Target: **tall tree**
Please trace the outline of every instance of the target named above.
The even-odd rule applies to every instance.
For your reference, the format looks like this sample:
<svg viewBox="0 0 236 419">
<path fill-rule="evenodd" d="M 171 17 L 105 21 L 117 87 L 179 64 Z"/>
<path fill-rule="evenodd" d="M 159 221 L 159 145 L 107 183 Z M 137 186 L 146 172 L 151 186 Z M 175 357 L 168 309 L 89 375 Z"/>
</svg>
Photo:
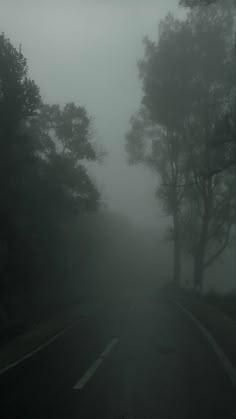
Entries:
<svg viewBox="0 0 236 419">
<path fill-rule="evenodd" d="M 173 258 L 174 263 L 173 270 L 173 283 L 178 287 L 180 283 L 181 269 L 181 249 L 180 226 L 180 220 L 181 202 L 183 198 L 183 189 L 178 187 L 184 180 L 182 175 L 181 148 L 180 138 L 177 135 L 177 133 L 155 124 L 144 107 L 135 115 L 131 118 L 130 125 L 130 130 L 126 136 L 126 150 L 131 164 L 136 164 L 140 163 L 145 164 L 153 170 L 157 175 L 157 196 L 162 202 L 163 208 L 167 215 L 171 216 L 173 220 L 173 228 L 169 231 L 168 238 L 172 240 L 174 245 Z M 159 177 L 162 181 L 160 186 Z"/>
<path fill-rule="evenodd" d="M 1 214 L 0 218 L 1 228 L 1 241 L 8 250 L 8 269 L 11 269 L 11 258 L 17 252 L 16 234 L 16 217 L 22 204 L 22 198 L 21 193 L 25 187 L 26 182 L 32 172 L 33 167 L 35 163 L 35 153 L 38 145 L 26 134 L 26 127 L 30 119 L 36 115 L 41 103 L 39 90 L 35 83 L 28 76 L 28 71 L 27 62 L 20 49 L 15 49 L 3 33 L 0 36 L 0 138 L 0 179 L 1 201 Z"/>
<path fill-rule="evenodd" d="M 226 175 L 219 173 L 215 176 L 216 172 L 217 158 L 211 147 L 211 141 L 215 142 L 216 128 L 228 112 L 228 105 L 233 88 L 233 22 L 230 8 L 223 8 L 217 4 L 206 9 L 199 9 L 189 14 L 190 31 L 194 34 L 192 43 L 201 47 L 202 57 L 196 67 L 197 79 L 195 78 L 198 91 L 193 97 L 194 110 L 186 122 L 186 126 L 189 137 L 186 142 L 188 180 L 192 185 L 191 189 L 185 187 L 185 204 L 186 216 L 183 220 L 184 231 L 190 238 L 191 253 L 194 259 L 194 287 L 202 288 L 205 268 L 215 261 L 229 244 L 231 227 L 234 221 L 234 191 L 235 183 L 230 174 Z"/>
<path fill-rule="evenodd" d="M 0 221 L 0 315 L 9 309 L 12 294 L 17 295 L 17 304 L 20 304 L 20 310 L 15 312 L 22 314 L 28 310 L 28 318 L 33 294 L 38 298 L 41 289 L 41 299 L 46 295 L 51 298 L 56 295 L 60 287 L 65 289 L 66 285 L 69 280 L 69 262 L 79 258 L 74 245 L 79 249 L 78 221 L 78 213 L 97 210 L 99 203 L 99 194 L 82 161 L 88 159 L 93 160 L 97 158 L 91 141 L 92 137 L 91 121 L 85 109 L 72 103 L 67 105 L 62 109 L 57 105 L 43 105 L 38 87 L 28 76 L 27 62 L 20 48 L 16 49 L 5 35 L 1 33 L 0 38 L 0 186 L 1 198 Z"/>
<path fill-rule="evenodd" d="M 216 166 L 209 175 L 210 176 L 223 171 L 231 170 L 232 167 L 236 168 L 236 95 L 235 91 L 236 75 L 236 40 L 235 23 L 234 26 L 234 31 L 231 33 L 234 37 L 234 52 L 231 47 L 230 51 L 234 60 L 234 68 L 232 88 L 232 93 L 228 101 L 227 111 L 218 122 L 215 127 L 215 132 L 211 143 L 213 151 L 217 153 L 218 157 L 216 161 Z M 198 7 L 199 8 L 213 7 L 218 6 L 221 10 L 225 9 L 231 12 L 232 16 L 235 16 L 236 10 L 236 0 L 180 0 L 179 4 L 186 7 L 194 8 Z"/>
<path fill-rule="evenodd" d="M 208 266 L 223 250 L 228 242 L 232 221 L 232 209 L 233 195 L 232 182 L 223 176 L 219 176 L 215 179 L 212 172 L 216 166 L 216 153 L 212 152 L 210 144 L 216 135 L 216 128 L 227 113 L 227 104 L 233 88 L 233 62 L 232 58 L 233 44 L 233 20 L 231 7 L 223 8 L 217 4 L 206 9 L 198 8 L 191 11 L 185 21 L 178 21 L 169 14 L 160 27 L 158 44 L 146 40 L 145 56 L 139 65 L 143 86 L 143 105 L 152 124 L 159 125 L 164 133 L 156 142 L 158 151 L 155 157 L 156 162 L 161 160 L 169 165 L 171 175 L 165 180 L 167 164 L 159 166 L 162 179 L 161 198 L 167 197 L 174 221 L 174 239 L 181 223 L 181 233 L 177 236 L 185 239 L 182 243 L 190 248 L 194 259 L 194 285 L 202 287 L 204 266 Z M 210 250 L 209 241 L 216 252 L 207 256 Z M 215 246 L 220 236 L 223 241 L 219 247 Z M 229 209 L 224 205 L 225 199 L 230 202 Z M 178 214 L 178 227 L 176 230 L 175 215 Z M 187 234 L 183 235 L 183 227 L 188 227 Z M 181 197 L 178 207 L 176 197 Z M 154 140 L 152 151 L 156 150 Z"/>
</svg>

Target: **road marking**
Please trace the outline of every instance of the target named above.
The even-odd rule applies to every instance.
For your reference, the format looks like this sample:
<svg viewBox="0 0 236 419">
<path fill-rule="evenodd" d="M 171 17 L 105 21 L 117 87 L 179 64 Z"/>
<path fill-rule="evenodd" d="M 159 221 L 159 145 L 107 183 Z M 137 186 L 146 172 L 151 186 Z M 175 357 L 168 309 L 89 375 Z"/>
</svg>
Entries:
<svg viewBox="0 0 236 419">
<path fill-rule="evenodd" d="M 87 384 L 90 379 L 95 373 L 96 371 L 102 363 L 108 356 L 112 350 L 118 343 L 119 339 L 118 338 L 114 338 L 109 344 L 99 357 L 91 366 L 86 372 L 75 385 L 72 389 L 78 390 L 82 389 Z"/>
<path fill-rule="evenodd" d="M 33 350 L 22 356 L 22 357 L 15 361 L 0 369 L 0 375 L 4 374 L 6 372 L 22 363 L 24 361 L 30 358 L 48 346 L 74 327 L 77 324 L 82 320 L 78 319 L 69 326 L 65 328 L 52 337 L 42 344 L 38 346 Z"/>
<path fill-rule="evenodd" d="M 209 332 L 192 313 L 180 304 L 174 300 L 172 300 L 175 305 L 184 312 L 201 331 L 211 346 L 218 357 L 228 376 L 231 381 L 232 385 L 236 387 L 236 370 L 234 366 L 226 355 L 222 349 L 213 337 Z"/>
</svg>

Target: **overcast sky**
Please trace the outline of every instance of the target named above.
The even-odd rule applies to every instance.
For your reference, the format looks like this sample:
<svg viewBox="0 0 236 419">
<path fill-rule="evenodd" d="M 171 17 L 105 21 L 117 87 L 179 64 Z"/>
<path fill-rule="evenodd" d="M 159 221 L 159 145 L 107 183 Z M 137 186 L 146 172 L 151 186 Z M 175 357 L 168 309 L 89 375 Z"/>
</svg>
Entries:
<svg viewBox="0 0 236 419">
<path fill-rule="evenodd" d="M 103 193 L 103 199 L 107 201 L 110 208 L 128 215 L 138 223 L 152 225 L 163 220 L 154 197 L 156 178 L 146 168 L 128 167 L 123 146 L 130 116 L 138 109 L 142 93 L 136 63 L 143 55 L 142 38 L 147 35 L 153 39 L 157 39 L 159 21 L 170 11 L 179 16 L 184 12 L 178 6 L 178 0 L 0 0 L 0 27 L 16 46 L 22 44 L 23 52 L 28 60 L 30 75 L 40 87 L 44 102 L 63 104 L 70 101 L 84 106 L 93 117 L 97 137 L 109 153 L 102 166 L 93 169 L 96 180 Z"/>
</svg>

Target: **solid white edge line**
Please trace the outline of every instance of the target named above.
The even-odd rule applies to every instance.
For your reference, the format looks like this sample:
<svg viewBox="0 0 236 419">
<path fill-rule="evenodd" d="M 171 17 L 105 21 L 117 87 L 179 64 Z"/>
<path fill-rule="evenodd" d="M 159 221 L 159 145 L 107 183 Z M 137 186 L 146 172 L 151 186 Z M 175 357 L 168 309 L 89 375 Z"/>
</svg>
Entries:
<svg viewBox="0 0 236 419">
<path fill-rule="evenodd" d="M 201 331 L 213 349 L 215 353 L 219 359 L 227 374 L 232 384 L 236 387 L 236 369 L 217 342 L 207 329 L 203 326 L 197 318 L 187 309 L 179 303 L 174 300 L 171 301 L 188 316 L 192 321 Z"/>
<path fill-rule="evenodd" d="M 118 338 L 114 338 L 108 345 L 104 351 L 103 351 L 99 357 L 90 367 L 75 385 L 73 388 L 75 390 L 81 390 L 87 384 L 90 379 L 95 373 L 96 371 L 110 353 L 114 347 L 118 344 L 119 339 Z"/>
<path fill-rule="evenodd" d="M 0 369 L 0 375 L 1 375 L 13 368 L 17 366 L 24 361 L 30 358 L 58 339 L 68 331 L 73 328 L 76 324 L 80 322 L 81 319 L 78 319 L 78 320 L 74 322 L 69 326 L 65 328 L 52 337 L 42 344 L 38 346 L 33 350 L 24 355 L 17 360 Z"/>
</svg>

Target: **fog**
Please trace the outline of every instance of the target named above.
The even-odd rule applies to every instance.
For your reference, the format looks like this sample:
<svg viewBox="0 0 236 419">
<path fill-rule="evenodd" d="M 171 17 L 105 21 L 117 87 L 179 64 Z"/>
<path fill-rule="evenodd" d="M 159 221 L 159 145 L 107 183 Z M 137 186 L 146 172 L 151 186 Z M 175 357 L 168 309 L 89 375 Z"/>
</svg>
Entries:
<svg viewBox="0 0 236 419">
<path fill-rule="evenodd" d="M 222 293 L 235 291 L 235 235 L 235 137 L 233 20 L 230 0 L 225 10 L 221 1 L 208 7 L 206 15 L 203 10 L 180 7 L 180 0 L 42 0 L 0 0 L 1 45 L 0 90 L 1 184 L 3 201 L 2 216 L 2 235 L 0 239 L 0 269 L 3 279 L 2 317 L 7 318 L 15 304 L 14 322 L 19 312 L 26 317 L 35 310 L 30 321 L 56 306 L 71 301 L 110 298 L 130 298 L 135 294 L 155 293 L 165 282 L 202 296 L 211 290 Z"/>
<path fill-rule="evenodd" d="M 138 224 L 150 226 L 163 224 L 163 218 L 154 196 L 156 185 L 156 179 L 147 169 L 140 167 L 129 167 L 124 150 L 124 138 L 131 115 L 138 109 L 141 98 L 141 86 L 138 75 L 137 62 L 143 55 L 143 37 L 148 36 L 156 40 L 158 35 L 158 22 L 170 11 L 181 17 L 185 13 L 179 8 L 177 0 L 142 1 L 136 0 L 121 1 L 73 0 L 65 1 L 51 0 L 38 2 L 37 0 L 8 1 L 0 0 L 0 29 L 11 39 L 15 46 L 22 44 L 22 50 L 28 61 L 30 75 L 40 87 L 43 100 L 48 103 L 64 104 L 72 101 L 85 107 L 94 119 L 94 128 L 97 141 L 108 153 L 102 165 L 97 165 L 91 169 L 106 202 L 111 210 L 127 215 Z"/>
<path fill-rule="evenodd" d="M 228 418 L 235 414 L 236 355 L 235 351 L 236 285 L 236 0 L 0 0 L 0 348 L 0 417 L 8 419 L 127 418 Z"/>
</svg>

